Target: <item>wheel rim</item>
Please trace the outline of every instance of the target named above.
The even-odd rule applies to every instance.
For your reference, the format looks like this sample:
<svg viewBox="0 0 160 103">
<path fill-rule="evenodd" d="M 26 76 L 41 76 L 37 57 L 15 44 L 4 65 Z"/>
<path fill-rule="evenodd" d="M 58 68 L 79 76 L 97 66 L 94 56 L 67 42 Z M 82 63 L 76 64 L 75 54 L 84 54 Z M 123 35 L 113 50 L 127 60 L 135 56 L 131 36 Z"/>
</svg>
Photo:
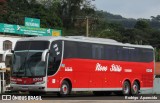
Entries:
<svg viewBox="0 0 160 103">
<path fill-rule="evenodd" d="M 136 93 L 138 89 L 137 85 L 133 85 L 133 89 L 135 93 Z"/>
<path fill-rule="evenodd" d="M 124 93 L 127 94 L 128 94 L 129 90 L 129 88 L 126 84 L 124 87 Z"/>
<path fill-rule="evenodd" d="M 63 86 L 62 84 L 62 90 L 63 94 L 67 94 L 68 92 L 68 86 L 64 84 Z"/>
</svg>

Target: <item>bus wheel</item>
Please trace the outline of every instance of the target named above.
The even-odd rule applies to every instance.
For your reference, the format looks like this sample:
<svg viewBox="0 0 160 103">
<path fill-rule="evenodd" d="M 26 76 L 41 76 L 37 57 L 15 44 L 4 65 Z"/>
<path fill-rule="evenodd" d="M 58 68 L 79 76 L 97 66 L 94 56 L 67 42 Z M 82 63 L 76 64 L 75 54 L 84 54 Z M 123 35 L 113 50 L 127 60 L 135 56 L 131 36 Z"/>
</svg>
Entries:
<svg viewBox="0 0 160 103">
<path fill-rule="evenodd" d="M 70 94 L 71 90 L 71 87 L 67 81 L 63 81 L 60 89 L 60 93 L 57 95 L 64 97 Z"/>
<path fill-rule="evenodd" d="M 135 81 L 134 82 L 131 89 L 131 94 L 133 95 L 137 95 L 139 92 L 140 87 L 138 83 Z"/>
<path fill-rule="evenodd" d="M 123 90 L 122 91 L 123 95 L 130 95 L 130 93 L 131 89 L 130 90 L 131 86 L 130 88 L 130 83 L 127 81 L 125 81 L 123 85 Z"/>
</svg>

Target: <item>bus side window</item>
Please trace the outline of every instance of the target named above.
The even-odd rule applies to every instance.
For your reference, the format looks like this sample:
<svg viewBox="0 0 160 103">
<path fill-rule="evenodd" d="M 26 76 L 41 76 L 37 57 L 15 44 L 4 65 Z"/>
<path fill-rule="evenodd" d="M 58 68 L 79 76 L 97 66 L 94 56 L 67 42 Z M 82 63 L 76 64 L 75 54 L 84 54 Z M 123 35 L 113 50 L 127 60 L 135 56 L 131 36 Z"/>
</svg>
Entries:
<svg viewBox="0 0 160 103">
<path fill-rule="evenodd" d="M 64 57 L 65 59 L 70 58 L 77 58 L 77 43 L 72 41 L 65 41 L 64 46 Z"/>
<path fill-rule="evenodd" d="M 101 45 L 92 45 L 92 58 L 95 59 L 104 59 L 104 47 Z"/>
<path fill-rule="evenodd" d="M 118 58 L 118 50 L 116 46 L 109 46 L 109 45 L 105 47 L 105 59 L 110 60 L 117 60 Z"/>
<path fill-rule="evenodd" d="M 92 47 L 92 58 L 95 59 L 98 57 L 98 48 L 94 47 Z"/>
<path fill-rule="evenodd" d="M 152 62 L 153 60 L 153 54 L 152 56 L 153 52 L 153 51 L 148 49 L 144 49 L 141 51 L 142 53 L 141 59 L 142 57 L 142 62 Z"/>
<path fill-rule="evenodd" d="M 92 52 L 91 54 L 92 47 L 91 49 L 91 44 L 87 43 L 83 43 L 79 42 L 78 45 L 78 58 L 89 59 L 93 58 L 92 57 Z"/>
</svg>

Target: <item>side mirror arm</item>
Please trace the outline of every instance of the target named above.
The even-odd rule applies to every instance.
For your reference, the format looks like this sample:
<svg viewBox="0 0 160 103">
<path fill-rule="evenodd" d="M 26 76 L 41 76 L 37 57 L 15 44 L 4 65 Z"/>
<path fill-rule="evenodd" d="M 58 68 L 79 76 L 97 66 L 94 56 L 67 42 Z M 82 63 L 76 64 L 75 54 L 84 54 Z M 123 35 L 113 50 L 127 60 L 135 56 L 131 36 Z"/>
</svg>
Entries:
<svg viewBox="0 0 160 103">
<path fill-rule="evenodd" d="M 41 61 L 45 62 L 46 60 L 46 56 L 48 52 L 49 54 L 49 50 L 47 49 L 45 50 L 44 50 L 41 57 Z"/>
</svg>

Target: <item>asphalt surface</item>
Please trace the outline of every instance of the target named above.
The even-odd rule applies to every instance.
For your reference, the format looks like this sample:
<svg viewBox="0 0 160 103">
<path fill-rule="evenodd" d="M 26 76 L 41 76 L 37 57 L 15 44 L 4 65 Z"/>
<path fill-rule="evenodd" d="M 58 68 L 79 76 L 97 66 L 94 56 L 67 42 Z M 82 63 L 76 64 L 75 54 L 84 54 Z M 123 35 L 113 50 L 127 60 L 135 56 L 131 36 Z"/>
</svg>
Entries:
<svg viewBox="0 0 160 103">
<path fill-rule="evenodd" d="M 119 96 L 115 95 L 101 96 L 95 96 L 91 93 L 86 94 L 80 93 L 74 93 L 66 97 L 58 97 L 55 93 L 49 94 L 42 94 L 39 96 L 31 96 L 27 94 L 15 94 L 11 93 L 13 94 L 6 94 L 0 95 L 0 103 L 19 103 L 16 101 L 21 101 L 21 103 L 22 103 L 22 99 L 25 103 L 41 103 L 43 100 L 43 103 L 82 103 L 80 102 L 87 103 L 107 103 L 105 102 L 114 103 L 146 103 L 160 103 L 160 95 L 146 95 L 130 96 Z"/>
</svg>

